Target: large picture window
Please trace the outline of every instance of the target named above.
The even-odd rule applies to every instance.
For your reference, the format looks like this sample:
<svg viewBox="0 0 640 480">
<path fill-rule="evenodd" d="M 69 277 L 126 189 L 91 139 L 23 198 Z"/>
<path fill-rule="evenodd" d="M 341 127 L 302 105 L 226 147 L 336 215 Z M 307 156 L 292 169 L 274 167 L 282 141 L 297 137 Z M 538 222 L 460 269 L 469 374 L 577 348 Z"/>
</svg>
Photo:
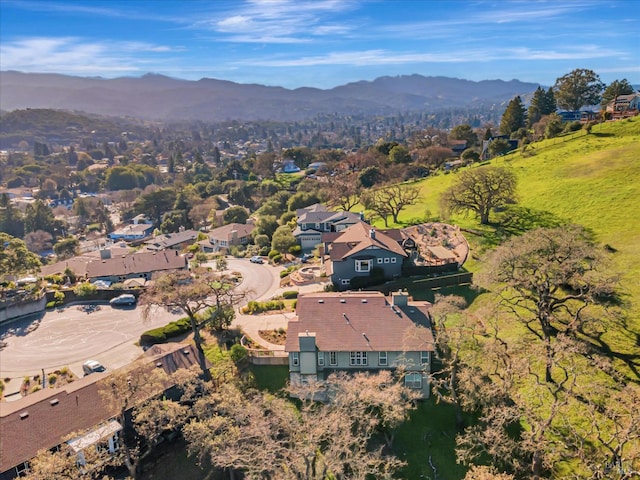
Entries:
<svg viewBox="0 0 640 480">
<path fill-rule="evenodd" d="M 350 352 L 350 365 L 353 366 L 365 366 L 368 364 L 367 361 L 367 352 Z"/>
<path fill-rule="evenodd" d="M 370 272 L 372 265 L 373 261 L 371 260 L 355 260 L 355 271 L 358 272 Z"/>
</svg>

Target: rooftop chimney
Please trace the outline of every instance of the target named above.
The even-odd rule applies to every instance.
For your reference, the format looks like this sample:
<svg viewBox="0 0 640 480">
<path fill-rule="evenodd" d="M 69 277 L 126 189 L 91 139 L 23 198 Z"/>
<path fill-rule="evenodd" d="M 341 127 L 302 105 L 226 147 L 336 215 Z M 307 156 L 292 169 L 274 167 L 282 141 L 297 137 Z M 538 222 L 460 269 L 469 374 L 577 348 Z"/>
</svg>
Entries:
<svg viewBox="0 0 640 480">
<path fill-rule="evenodd" d="M 106 248 L 100 250 L 100 258 L 103 260 L 112 258 L 111 257 L 111 253 L 110 249 Z"/>
<path fill-rule="evenodd" d="M 398 292 L 393 292 L 392 295 L 392 305 L 400 307 L 409 305 L 408 304 L 408 295 L 407 293 L 400 290 L 396 291 Z"/>
<path fill-rule="evenodd" d="M 369 234 L 371 239 L 375 239 L 376 237 L 376 233 L 375 229 L 370 229 Z"/>
</svg>

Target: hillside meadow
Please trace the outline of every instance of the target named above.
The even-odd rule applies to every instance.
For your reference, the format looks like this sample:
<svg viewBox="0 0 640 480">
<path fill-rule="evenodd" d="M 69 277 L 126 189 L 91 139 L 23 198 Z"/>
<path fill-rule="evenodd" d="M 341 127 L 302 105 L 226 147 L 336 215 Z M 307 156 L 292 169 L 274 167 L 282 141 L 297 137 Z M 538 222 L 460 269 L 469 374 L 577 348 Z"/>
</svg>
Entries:
<svg viewBox="0 0 640 480">
<path fill-rule="evenodd" d="M 610 328 L 606 335 L 610 346 L 621 353 L 637 353 L 640 330 L 640 225 L 636 211 L 640 205 L 640 119 L 636 118 L 596 125 L 590 134 L 580 131 L 566 136 L 531 144 L 526 149 L 468 168 L 480 168 L 488 164 L 512 169 L 518 177 L 518 206 L 528 212 L 530 218 L 524 219 L 532 224 L 550 222 L 581 224 L 593 233 L 597 241 L 609 250 L 614 269 L 621 277 L 620 290 L 628 306 L 627 329 Z M 504 231 L 500 223 L 500 213 L 491 216 L 492 226 L 481 226 L 475 217 L 457 215 L 445 220 L 466 230 L 466 235 L 471 247 L 471 255 L 464 267 L 473 272 L 481 271 L 483 254 L 504 238 Z M 456 181 L 457 174 L 453 172 L 429 177 L 417 183 L 421 191 L 421 201 L 403 211 L 399 221 L 408 223 L 414 219 L 428 217 L 445 218 L 440 206 L 440 194 Z"/>
</svg>

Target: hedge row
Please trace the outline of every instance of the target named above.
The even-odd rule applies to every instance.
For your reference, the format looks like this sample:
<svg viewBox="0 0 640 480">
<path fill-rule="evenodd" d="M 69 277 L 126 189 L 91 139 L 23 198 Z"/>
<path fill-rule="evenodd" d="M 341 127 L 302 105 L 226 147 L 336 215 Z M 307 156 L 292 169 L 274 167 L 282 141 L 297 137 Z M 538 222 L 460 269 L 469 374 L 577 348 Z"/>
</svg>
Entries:
<svg viewBox="0 0 640 480">
<path fill-rule="evenodd" d="M 243 308 L 243 313 L 252 314 L 263 313 L 261 312 L 276 310 L 280 310 L 284 309 L 284 302 L 280 300 L 271 300 L 264 302 L 250 301 L 247 306 Z"/>
<path fill-rule="evenodd" d="M 163 327 L 153 329 L 143 332 L 140 337 L 140 345 L 151 345 L 159 343 L 163 343 L 167 341 L 167 339 L 178 336 L 191 330 L 191 324 L 188 316 L 175 321 L 171 322 Z"/>
</svg>

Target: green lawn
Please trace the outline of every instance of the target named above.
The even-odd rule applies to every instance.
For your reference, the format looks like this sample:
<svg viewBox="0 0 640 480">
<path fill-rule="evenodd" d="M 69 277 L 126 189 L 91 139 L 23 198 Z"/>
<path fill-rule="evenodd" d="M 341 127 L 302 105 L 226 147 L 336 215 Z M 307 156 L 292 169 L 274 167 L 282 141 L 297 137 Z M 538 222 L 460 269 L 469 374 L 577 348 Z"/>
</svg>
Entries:
<svg viewBox="0 0 640 480">
<path fill-rule="evenodd" d="M 435 478 L 434 472 L 428 460 L 431 456 L 431 462 L 436 469 L 440 480 L 461 480 L 465 475 L 467 468 L 456 463 L 454 450 L 456 433 L 455 426 L 455 416 L 452 406 L 445 404 L 436 404 L 432 398 L 419 403 L 418 409 L 412 412 L 410 419 L 398 428 L 394 444 L 394 452 L 400 459 L 405 460 L 408 464 L 399 477 L 408 479 Z"/>
</svg>

